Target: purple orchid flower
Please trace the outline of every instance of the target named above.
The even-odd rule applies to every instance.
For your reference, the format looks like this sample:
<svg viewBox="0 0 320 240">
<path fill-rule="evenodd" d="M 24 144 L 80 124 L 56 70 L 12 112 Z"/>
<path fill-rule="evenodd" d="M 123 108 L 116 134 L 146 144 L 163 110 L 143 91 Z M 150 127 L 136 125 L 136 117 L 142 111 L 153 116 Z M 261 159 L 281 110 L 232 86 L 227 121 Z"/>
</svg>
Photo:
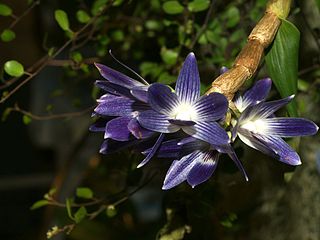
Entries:
<svg viewBox="0 0 320 240">
<path fill-rule="evenodd" d="M 167 190 L 176 186 L 185 181 L 193 188 L 198 185 L 208 180 L 212 175 L 217 167 L 220 154 L 214 147 L 206 142 L 190 137 L 182 139 L 173 139 L 162 143 L 156 155 L 161 158 L 172 158 L 179 159 L 173 161 L 166 175 L 162 189 Z M 228 153 L 229 157 L 233 160 L 244 176 L 247 181 L 248 181 L 247 175 L 240 161 L 237 157 L 234 151 Z M 151 150 L 150 148 L 143 153 L 148 154 Z"/>
<path fill-rule="evenodd" d="M 145 128 L 151 131 L 160 132 L 160 136 L 157 142 L 146 158 L 140 163 L 139 168 L 149 161 L 160 145 L 163 139 L 164 134 L 177 132 L 181 129 L 190 136 L 207 142 L 219 149 L 231 147 L 229 137 L 226 132 L 216 121 L 224 117 L 228 108 L 228 101 L 224 95 L 217 93 L 213 93 L 200 97 L 200 79 L 196 59 L 194 54 L 190 53 L 187 57 L 182 67 L 176 83 L 175 91 L 165 85 L 158 83 L 152 84 L 148 89 L 148 103 L 152 109 L 146 111 L 140 112 L 137 118 L 138 122 Z"/>
<path fill-rule="evenodd" d="M 123 74 L 104 65 L 96 63 L 96 65 L 101 75 L 107 80 L 97 80 L 95 84 L 107 93 L 103 95 L 97 100 L 98 104 L 94 111 L 93 115 L 101 117 L 98 121 L 91 126 L 89 130 L 99 132 L 105 132 L 104 139 L 105 139 L 100 149 L 100 153 L 108 153 L 112 150 L 121 148 L 132 144 L 133 139 L 146 139 L 152 136 L 155 132 L 143 128 L 138 122 L 136 118 L 141 111 L 149 110 L 150 108 L 147 102 L 147 93 L 148 83 L 145 81 L 142 83 Z"/>
<path fill-rule="evenodd" d="M 294 95 L 288 97 L 280 100 L 265 102 L 265 100 L 271 88 L 271 79 L 267 78 L 259 81 L 241 97 L 236 98 L 234 102 L 236 106 L 241 114 L 233 130 L 233 141 L 238 136 L 243 142 L 249 146 L 273 157 L 278 159 L 280 161 L 290 165 L 300 165 L 301 161 L 299 156 L 282 138 L 313 135 L 317 133 L 318 129 L 317 125 L 311 121 L 303 118 L 278 117 L 278 118 L 273 115 L 276 111 L 287 104 L 293 99 Z"/>
</svg>

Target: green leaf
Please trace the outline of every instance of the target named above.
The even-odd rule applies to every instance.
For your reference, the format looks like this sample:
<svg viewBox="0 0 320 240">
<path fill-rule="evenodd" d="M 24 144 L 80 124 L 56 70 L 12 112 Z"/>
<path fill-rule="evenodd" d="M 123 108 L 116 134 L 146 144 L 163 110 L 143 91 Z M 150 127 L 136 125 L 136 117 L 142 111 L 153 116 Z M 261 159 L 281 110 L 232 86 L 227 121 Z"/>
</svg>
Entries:
<svg viewBox="0 0 320 240">
<path fill-rule="evenodd" d="M 177 1 L 169 1 L 165 2 L 162 6 L 162 7 L 165 13 L 170 14 L 179 14 L 183 12 L 184 11 L 184 7 Z"/>
<path fill-rule="evenodd" d="M 315 0 L 316 3 L 318 7 L 318 8 L 320 12 L 320 0 Z"/>
<path fill-rule="evenodd" d="M 112 5 L 113 6 L 120 6 L 123 2 L 123 0 L 115 0 Z"/>
<path fill-rule="evenodd" d="M 178 53 L 175 51 L 171 49 L 168 49 L 164 47 L 161 50 L 161 57 L 164 62 L 168 65 L 174 65 L 177 61 L 178 57 Z"/>
<path fill-rule="evenodd" d="M 173 76 L 168 73 L 169 72 L 164 72 L 162 73 L 161 73 L 158 79 L 158 82 L 166 85 L 169 85 L 175 82 L 177 78 L 175 77 L 177 76 Z"/>
<path fill-rule="evenodd" d="M 158 64 L 159 63 L 149 62 L 143 62 L 140 66 L 140 71 L 143 77 L 144 76 L 151 75 L 153 79 L 154 78 L 157 78 L 164 69 L 163 66 Z"/>
<path fill-rule="evenodd" d="M 4 4 L 0 4 L 0 16 L 10 16 L 12 14 L 12 10 L 8 5 Z"/>
<path fill-rule="evenodd" d="M 69 22 L 68 16 L 66 12 L 60 9 L 59 9 L 55 11 L 55 19 L 60 27 L 65 31 L 70 31 Z"/>
<path fill-rule="evenodd" d="M 36 202 L 29 208 L 32 210 L 34 210 L 40 208 L 49 204 L 49 201 L 45 200 L 40 200 Z"/>
<path fill-rule="evenodd" d="M 32 118 L 31 117 L 27 115 L 23 115 L 23 123 L 26 125 L 30 124 L 32 122 Z"/>
<path fill-rule="evenodd" d="M 15 32 L 10 29 L 5 29 L 1 34 L 1 40 L 4 42 L 9 42 L 13 40 L 13 38 L 14 40 L 16 36 Z"/>
<path fill-rule="evenodd" d="M 226 12 L 225 15 L 226 13 L 225 17 L 227 18 L 226 26 L 229 28 L 231 28 L 235 26 L 239 23 L 240 19 L 240 14 L 239 10 L 235 6 L 231 6 Z"/>
<path fill-rule="evenodd" d="M 125 37 L 124 32 L 121 30 L 117 30 L 113 32 L 112 33 L 112 38 L 115 40 L 113 41 L 119 42 L 123 41 Z"/>
<path fill-rule="evenodd" d="M 188 7 L 189 11 L 194 12 L 198 12 L 206 10 L 209 6 L 210 5 L 210 1 L 208 0 L 195 0 L 191 2 L 188 5 Z"/>
<path fill-rule="evenodd" d="M 160 21 L 152 20 L 147 20 L 145 23 L 145 27 L 149 30 L 161 30 L 162 26 Z"/>
<path fill-rule="evenodd" d="M 88 199 L 92 199 L 93 195 L 93 193 L 91 189 L 90 188 L 82 187 L 81 188 L 77 188 L 76 191 L 77 198 L 78 197 Z"/>
<path fill-rule="evenodd" d="M 1 117 L 1 121 L 4 122 L 8 117 L 12 111 L 12 109 L 10 108 L 6 108 L 3 112 Z M 4 94 L 3 93 L 2 97 L 6 96 Z"/>
<path fill-rule="evenodd" d="M 300 32 L 293 24 L 283 19 L 280 27 L 273 43 L 269 51 L 266 56 L 266 61 L 268 72 L 276 87 L 282 97 L 286 97 L 297 93 L 298 67 L 298 56 L 299 48 Z M 288 112 L 290 116 L 297 116 L 297 102 L 293 99 L 291 103 L 287 107 Z"/>
<path fill-rule="evenodd" d="M 78 10 L 76 14 L 77 20 L 81 23 L 86 23 L 90 21 L 90 16 L 83 10 Z"/>
<path fill-rule="evenodd" d="M 87 215 L 87 211 L 85 207 L 83 206 L 81 206 L 76 212 L 74 215 L 74 220 L 76 223 L 80 223 L 86 216 Z"/>
<path fill-rule="evenodd" d="M 7 61 L 4 65 L 4 68 L 5 72 L 11 76 L 15 77 L 19 77 L 23 75 L 24 73 L 24 68 L 22 64 L 15 60 L 9 60 L 11 61 Z"/>
<path fill-rule="evenodd" d="M 71 205 L 73 201 L 73 199 L 69 198 L 67 198 L 66 201 L 66 205 L 67 213 L 70 219 L 74 220 L 74 216 L 73 218 L 72 213 Z"/>
<path fill-rule="evenodd" d="M 92 6 L 91 11 L 92 15 L 97 15 L 105 6 L 109 0 L 95 0 Z"/>
<path fill-rule="evenodd" d="M 73 52 L 71 55 L 72 61 L 73 59 L 76 63 L 80 63 L 83 59 L 82 54 L 79 52 Z"/>
<path fill-rule="evenodd" d="M 108 205 L 106 211 L 106 215 L 111 218 L 115 216 L 117 213 L 117 211 L 114 205 Z"/>
</svg>

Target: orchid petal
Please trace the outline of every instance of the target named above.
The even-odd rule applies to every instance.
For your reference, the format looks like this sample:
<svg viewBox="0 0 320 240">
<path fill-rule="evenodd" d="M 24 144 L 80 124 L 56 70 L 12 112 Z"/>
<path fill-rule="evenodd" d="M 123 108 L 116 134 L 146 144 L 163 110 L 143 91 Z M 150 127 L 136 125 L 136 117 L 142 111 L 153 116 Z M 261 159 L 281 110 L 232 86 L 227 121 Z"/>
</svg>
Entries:
<svg viewBox="0 0 320 240">
<path fill-rule="evenodd" d="M 95 65 L 99 71 L 102 76 L 103 77 L 109 81 L 113 83 L 124 87 L 131 88 L 137 86 L 144 86 L 144 84 L 125 75 L 113 69 L 101 64 L 97 63 L 95 63 Z"/>
<path fill-rule="evenodd" d="M 292 95 L 288 97 L 283 99 L 272 101 L 266 102 L 262 102 L 256 105 L 248 107 L 242 114 L 239 119 L 239 123 L 240 122 L 246 119 L 259 119 L 266 118 L 270 116 L 279 109 L 287 104 L 293 99 L 294 95 Z"/>
<path fill-rule="evenodd" d="M 256 82 L 252 88 L 246 91 L 242 98 L 241 96 L 238 96 L 234 102 L 239 111 L 242 112 L 249 106 L 252 106 L 257 104 L 260 102 L 264 101 L 267 97 L 270 91 L 272 82 L 270 78 L 266 78 Z"/>
<path fill-rule="evenodd" d="M 149 130 L 157 132 L 166 133 L 170 133 L 178 131 L 180 127 L 174 124 L 171 124 L 168 120 L 167 116 L 152 110 L 142 111 L 138 116 L 137 119 L 141 126 Z"/>
<path fill-rule="evenodd" d="M 228 102 L 225 96 L 219 93 L 210 93 L 212 94 L 202 96 L 202 97 L 198 99 L 194 106 L 194 107 L 197 112 L 199 121 L 215 121 L 224 117 L 227 111 L 228 107 Z"/>
<path fill-rule="evenodd" d="M 96 86 L 103 90 L 107 92 L 115 95 L 122 96 L 131 97 L 130 91 L 129 89 L 124 87 L 110 82 L 105 80 L 97 80 L 95 83 Z"/>
<path fill-rule="evenodd" d="M 147 91 L 149 86 L 145 86 L 141 87 L 135 87 L 130 90 L 132 96 L 133 96 L 137 99 L 145 103 L 149 102 L 148 101 L 148 91 Z"/>
<path fill-rule="evenodd" d="M 106 125 L 105 133 L 105 137 L 103 138 L 110 138 L 119 141 L 128 141 L 130 138 L 130 131 L 129 131 L 127 126 L 130 121 L 133 118 L 129 117 L 117 117 L 117 118 L 110 120 Z"/>
<path fill-rule="evenodd" d="M 177 95 L 167 86 L 159 83 L 154 83 L 149 87 L 148 92 L 148 101 L 151 107 L 156 111 L 160 113 L 169 115 L 173 110 L 174 108 L 178 106 L 179 102 Z"/>
<path fill-rule="evenodd" d="M 265 126 L 261 129 L 264 131 L 259 132 L 260 134 L 265 135 L 269 135 L 283 137 L 284 137 L 307 136 L 316 134 L 318 130 L 318 126 L 313 122 L 309 120 L 301 118 L 267 118 L 262 121 L 262 122 Z"/>
<path fill-rule="evenodd" d="M 249 179 L 245 170 L 241 162 L 238 158 L 234 150 L 232 148 L 232 152 L 228 153 L 229 157 L 230 157 L 241 172 L 245 178 L 246 181 L 249 181 Z"/>
<path fill-rule="evenodd" d="M 132 116 L 132 112 L 139 111 L 149 109 L 149 108 L 146 104 L 137 102 L 135 100 L 125 97 L 110 95 L 105 95 L 100 99 L 100 103 L 98 105 L 94 110 L 97 113 L 103 116 Z"/>
<path fill-rule="evenodd" d="M 144 160 L 136 167 L 139 168 L 143 166 L 148 163 L 155 154 L 159 148 L 163 140 L 165 135 L 164 134 L 160 134 L 156 142 L 152 148 L 152 149 L 148 154 Z"/>
<path fill-rule="evenodd" d="M 173 140 L 170 140 L 163 142 L 162 143 L 158 150 L 157 155 L 157 157 L 162 158 L 179 158 L 182 147 L 181 145 L 178 145 L 179 140 L 175 139 L 171 139 Z M 150 148 L 141 153 L 143 153 L 145 155 L 149 154 L 152 149 L 153 148 Z"/>
<path fill-rule="evenodd" d="M 279 137 L 268 136 L 258 135 L 254 135 L 256 138 L 260 140 L 263 144 L 269 148 L 274 151 L 274 153 L 278 156 L 278 160 L 287 164 L 295 166 L 301 164 L 301 161 L 299 156 L 284 140 Z"/>
<path fill-rule="evenodd" d="M 200 79 L 198 70 L 197 63 L 194 53 L 190 53 L 187 57 L 183 65 L 178 77 L 176 84 L 175 91 L 182 103 L 187 103 L 191 104 L 199 98 L 200 94 Z"/>
<path fill-rule="evenodd" d="M 187 181 L 192 187 L 193 188 L 197 185 L 206 181 L 211 177 L 217 166 L 218 162 L 219 155 L 218 152 L 214 151 L 206 151 L 208 152 L 204 152 L 195 159 L 195 163 L 189 172 L 187 176 Z"/>
<path fill-rule="evenodd" d="M 166 175 L 162 189 L 167 190 L 176 186 L 186 180 L 189 173 L 195 163 L 194 159 L 196 159 L 199 155 L 203 155 L 200 153 L 202 152 L 197 150 L 185 156 L 179 160 L 174 160 L 171 165 Z"/>
<path fill-rule="evenodd" d="M 138 139 L 145 139 L 151 137 L 154 133 L 155 132 L 146 129 L 141 126 L 137 120 L 133 118 L 134 119 L 131 119 L 127 126 L 129 131 L 130 131 L 132 135 L 133 135 Z"/>
<path fill-rule="evenodd" d="M 230 141 L 229 137 L 226 132 L 218 123 L 214 122 L 199 122 L 193 126 L 190 126 L 182 127 L 182 130 L 191 136 L 209 143 L 215 146 L 224 145 L 228 145 Z"/>
</svg>

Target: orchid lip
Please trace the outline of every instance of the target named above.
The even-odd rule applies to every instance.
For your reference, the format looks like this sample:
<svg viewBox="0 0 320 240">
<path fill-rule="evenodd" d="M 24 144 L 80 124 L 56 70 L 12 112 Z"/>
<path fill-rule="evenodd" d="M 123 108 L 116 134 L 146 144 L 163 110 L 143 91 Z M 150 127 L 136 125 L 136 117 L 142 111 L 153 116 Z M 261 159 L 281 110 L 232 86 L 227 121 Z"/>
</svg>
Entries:
<svg viewBox="0 0 320 240">
<path fill-rule="evenodd" d="M 189 121 L 195 121 L 197 118 L 197 113 L 193 106 L 190 104 L 186 103 L 182 103 L 173 109 L 173 110 L 171 115 L 173 119 Z"/>
</svg>

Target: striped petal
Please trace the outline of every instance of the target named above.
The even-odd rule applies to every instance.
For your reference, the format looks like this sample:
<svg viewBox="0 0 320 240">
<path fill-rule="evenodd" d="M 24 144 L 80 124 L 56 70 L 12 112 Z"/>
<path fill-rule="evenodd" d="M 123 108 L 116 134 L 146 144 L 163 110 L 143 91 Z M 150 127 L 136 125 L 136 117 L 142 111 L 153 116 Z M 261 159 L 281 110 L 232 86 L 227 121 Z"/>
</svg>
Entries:
<svg viewBox="0 0 320 240">
<path fill-rule="evenodd" d="M 268 118 L 261 121 L 263 125 L 264 126 L 260 129 L 264 131 L 259 132 L 260 134 L 265 135 L 269 135 L 283 137 L 284 137 L 307 136 L 316 134 L 318 130 L 318 126 L 313 122 L 309 120 L 301 118 Z"/>
<path fill-rule="evenodd" d="M 229 156 L 233 161 L 238 168 L 245 178 L 246 181 L 249 181 L 249 179 L 245 170 L 241 162 L 238 158 L 234 150 L 232 148 L 232 151 L 228 153 Z"/>
<path fill-rule="evenodd" d="M 151 137 L 155 132 L 148 130 L 142 127 L 139 123 L 135 118 L 132 118 L 128 124 L 127 126 L 129 131 L 130 131 L 132 135 L 133 135 L 138 139 L 145 139 Z"/>
<path fill-rule="evenodd" d="M 290 165 L 300 165 L 301 161 L 299 155 L 282 139 L 280 137 L 266 136 L 258 134 L 247 133 L 239 132 L 239 137 L 243 142 L 249 146 L 262 152 L 270 156 L 279 160 L 280 161 Z"/>
<path fill-rule="evenodd" d="M 137 167 L 138 168 L 142 167 L 143 166 L 148 163 L 155 154 L 159 148 L 163 140 L 165 135 L 164 134 L 160 134 L 156 142 L 152 148 L 151 150 L 146 157 Z"/>
<path fill-rule="evenodd" d="M 188 134 L 193 137 L 204 141 L 215 146 L 224 145 L 228 145 L 230 141 L 229 137 L 226 132 L 218 123 L 214 122 L 200 122 L 192 126 L 182 127 L 182 130 Z"/>
<path fill-rule="evenodd" d="M 95 64 L 95 65 L 99 71 L 102 77 L 113 83 L 124 87 L 131 88 L 137 86 L 144 86 L 144 84 L 125 75 L 117 71 L 102 64 L 96 63 Z"/>
<path fill-rule="evenodd" d="M 270 91 L 272 82 L 270 78 L 266 78 L 256 82 L 252 88 L 245 92 L 245 93 L 242 97 L 238 96 L 234 102 L 239 111 L 242 112 L 249 106 L 252 106 L 257 104 L 260 102 L 264 101 L 267 97 Z"/>
<path fill-rule="evenodd" d="M 292 95 L 288 97 L 283 99 L 272 101 L 266 102 L 262 102 L 256 105 L 248 107 L 241 115 L 239 119 L 239 123 L 240 122 L 247 119 L 255 119 L 253 118 L 259 119 L 266 118 L 270 116 L 279 109 L 289 103 L 294 97 L 294 95 Z"/>
<path fill-rule="evenodd" d="M 141 126 L 149 130 L 157 132 L 166 133 L 170 133 L 178 131 L 180 128 L 179 126 L 170 123 L 166 115 L 164 115 L 152 110 L 151 110 L 140 112 L 137 118 L 138 122 L 142 125 Z"/>
<path fill-rule="evenodd" d="M 202 155 L 201 151 L 195 151 L 190 154 L 185 156 L 179 160 L 174 160 L 171 165 L 166 175 L 162 189 L 167 190 L 172 188 L 178 185 L 184 181 L 187 180 L 187 177 L 190 171 L 196 162 L 194 161 L 198 156 Z"/>
<path fill-rule="evenodd" d="M 148 101 L 148 87 L 150 86 L 145 86 L 141 87 L 135 87 L 130 90 L 131 94 L 137 99 L 145 103 L 149 102 Z"/>
<path fill-rule="evenodd" d="M 110 82 L 105 80 L 97 80 L 95 83 L 96 86 L 105 91 L 114 95 L 122 96 L 131 97 L 130 91 L 129 89 L 124 87 Z"/>
<path fill-rule="evenodd" d="M 193 188 L 197 185 L 206 181 L 211 177 L 216 168 L 218 163 L 219 153 L 216 151 L 206 151 L 208 152 L 204 152 L 195 159 L 194 160 L 195 162 L 193 166 L 189 172 L 187 176 L 187 181 L 192 188 Z"/>
<path fill-rule="evenodd" d="M 178 145 L 179 140 L 175 139 L 171 139 L 173 140 L 170 140 L 163 142 L 159 148 L 157 153 L 157 157 L 162 158 L 179 158 L 182 147 L 181 145 Z M 150 153 L 152 149 L 153 148 L 150 148 L 141 153 L 145 155 L 146 155 Z"/>
<path fill-rule="evenodd" d="M 215 121 L 224 117 L 227 111 L 228 107 L 228 102 L 225 96 L 219 93 L 210 93 L 212 94 L 202 96 L 195 104 L 194 107 L 197 112 L 198 117 L 197 120 L 202 121 Z"/>
<path fill-rule="evenodd" d="M 177 95 L 167 86 L 159 83 L 154 83 L 149 87 L 148 92 L 148 101 L 153 110 L 154 110 L 160 113 L 168 115 L 172 112 L 174 108 L 178 106 L 179 102 Z"/>
<path fill-rule="evenodd" d="M 198 70 L 197 63 L 194 53 L 190 53 L 187 57 L 183 65 L 178 77 L 176 84 L 175 90 L 177 95 L 182 103 L 187 103 L 191 104 L 199 98 L 200 94 L 200 79 Z"/>
<path fill-rule="evenodd" d="M 103 116 L 132 116 L 133 112 L 138 111 L 149 109 L 149 108 L 146 104 L 142 103 L 140 103 L 132 99 L 125 97 L 110 95 L 104 95 L 103 98 L 100 98 L 98 106 L 94 109 L 95 112 Z"/>
<path fill-rule="evenodd" d="M 301 161 L 299 156 L 284 140 L 279 137 L 268 136 L 258 135 L 253 135 L 260 141 L 269 148 L 274 151 L 274 153 L 278 156 L 278 160 L 287 164 L 292 165 L 300 165 Z"/>
<path fill-rule="evenodd" d="M 174 139 L 163 142 L 160 147 L 157 153 L 157 157 L 162 158 L 180 158 L 191 153 L 192 152 L 196 150 L 202 150 L 209 149 L 210 145 L 207 143 L 191 137 L 187 138 L 181 139 Z M 148 154 L 151 150 L 152 149 L 148 149 L 143 152 L 143 154 Z"/>
<path fill-rule="evenodd" d="M 119 141 L 128 141 L 130 138 L 130 132 L 127 127 L 132 118 L 130 117 L 125 117 L 127 116 L 123 117 L 119 117 L 111 120 L 106 124 L 105 134 L 104 138 L 110 138 Z"/>
</svg>

